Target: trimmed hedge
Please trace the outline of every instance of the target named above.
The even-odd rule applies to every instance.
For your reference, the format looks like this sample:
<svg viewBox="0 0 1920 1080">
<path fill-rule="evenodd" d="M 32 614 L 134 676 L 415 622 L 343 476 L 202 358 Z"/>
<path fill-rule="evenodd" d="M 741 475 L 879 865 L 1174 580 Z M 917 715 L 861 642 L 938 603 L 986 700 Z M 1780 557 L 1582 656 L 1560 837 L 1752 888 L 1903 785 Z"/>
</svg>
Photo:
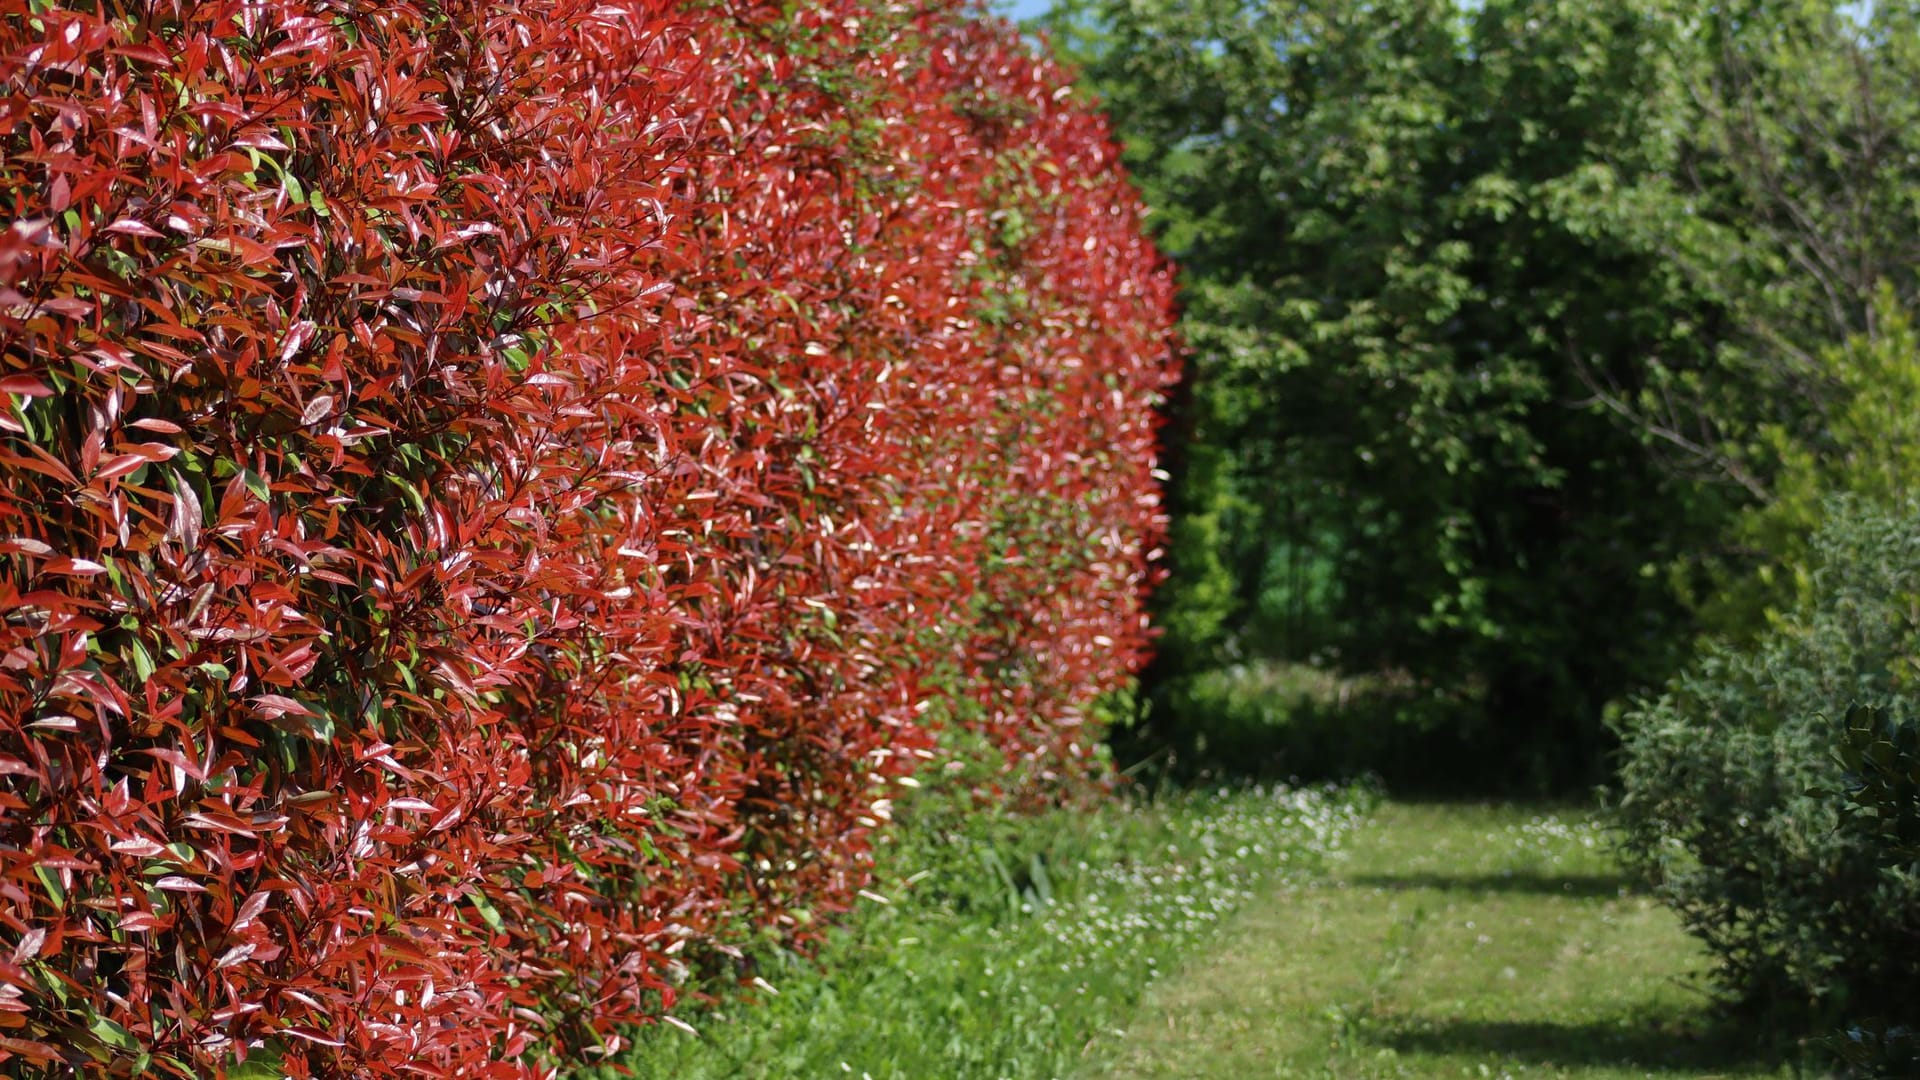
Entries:
<svg viewBox="0 0 1920 1080">
<path fill-rule="evenodd" d="M 1154 409 L 1171 377 L 1171 287 L 1101 123 L 1007 25 L 955 7 L 555 0 L 426 4 L 280 0 L 79 4 L 0 0 L 0 79 L 10 217 L 0 255 L 0 1067 L 131 1075 L 521 1076 L 622 1046 L 621 1028 L 673 1007 L 673 967 L 768 930 L 793 937 L 860 888 L 887 789 L 934 755 L 943 715 L 1045 785 L 1097 777 L 1095 702 L 1125 684 L 1148 642 L 1140 604 L 1161 519 L 1153 479 Z"/>
</svg>

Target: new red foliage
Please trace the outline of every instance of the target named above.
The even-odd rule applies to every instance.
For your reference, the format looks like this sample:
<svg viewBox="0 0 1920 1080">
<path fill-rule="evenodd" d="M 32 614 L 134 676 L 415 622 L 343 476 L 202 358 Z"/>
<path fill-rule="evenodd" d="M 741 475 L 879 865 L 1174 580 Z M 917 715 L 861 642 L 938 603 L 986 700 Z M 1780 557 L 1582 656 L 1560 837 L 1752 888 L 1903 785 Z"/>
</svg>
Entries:
<svg viewBox="0 0 1920 1080">
<path fill-rule="evenodd" d="M 1148 640 L 1140 605 L 1156 531 L 1153 408 L 1168 381 L 1171 290 L 1100 123 L 1006 25 L 957 10 L 833 0 L 793 12 L 762 2 L 217 0 L 93 4 L 0 0 L 0 186 L 12 218 L 0 244 L 0 911 L 0 1063 L 115 1074 L 218 1075 L 249 1059 L 294 1076 L 521 1075 L 619 1045 L 621 1026 L 672 1007 L 671 959 L 846 903 L 862 879 L 876 799 L 935 752 L 934 715 L 954 716 L 1033 771 L 1065 780 L 1093 775 L 1091 705 L 1135 669 Z"/>
</svg>

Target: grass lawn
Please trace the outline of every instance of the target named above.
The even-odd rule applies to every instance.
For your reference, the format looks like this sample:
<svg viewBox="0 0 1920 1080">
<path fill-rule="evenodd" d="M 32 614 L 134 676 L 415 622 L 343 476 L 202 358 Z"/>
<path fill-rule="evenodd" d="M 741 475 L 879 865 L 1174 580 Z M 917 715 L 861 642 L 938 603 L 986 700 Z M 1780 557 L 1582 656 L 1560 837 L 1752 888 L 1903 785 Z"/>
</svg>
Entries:
<svg viewBox="0 0 1920 1080">
<path fill-rule="evenodd" d="M 1122 1035 L 1110 1034 L 1092 1048 L 1082 1076 L 1212 1078 L 1563 1077 L 1599 1080 L 1779 1076 L 1736 1038 L 1713 1035 L 1706 1018 L 1706 1000 L 1690 980 L 1703 968 L 1703 954 L 1654 899 L 1632 893 L 1606 857 L 1604 833 L 1585 815 L 1506 806 L 1389 803 L 1351 837 L 1346 855 L 1325 878 L 1280 884 L 1246 907 L 1224 935 L 1151 990 Z"/>
<path fill-rule="evenodd" d="M 644 1080 L 831 1077 L 872 1080 L 943 1080 L 1062 1077 L 1074 1071 L 1094 1038 L 1124 1021 L 1160 973 L 1205 950 L 1238 907 L 1265 895 L 1274 881 L 1317 875 L 1361 814 L 1354 794 L 1332 790 L 1247 789 L 1170 792 L 1152 801 L 1115 797 L 1098 806 L 1025 817 L 980 814 L 970 804 L 920 798 L 877 853 L 876 881 L 863 907 L 837 923 L 815 959 L 767 948 L 754 955 L 754 983 L 676 1016 L 685 1027 L 658 1025 L 616 1060 Z"/>
</svg>

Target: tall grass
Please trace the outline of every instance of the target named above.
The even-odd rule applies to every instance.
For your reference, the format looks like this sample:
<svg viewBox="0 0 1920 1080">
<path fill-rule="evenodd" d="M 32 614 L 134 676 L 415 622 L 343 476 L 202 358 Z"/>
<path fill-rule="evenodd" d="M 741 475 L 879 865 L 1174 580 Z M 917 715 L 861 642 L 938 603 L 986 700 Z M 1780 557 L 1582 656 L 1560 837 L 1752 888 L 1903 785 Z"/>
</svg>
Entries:
<svg viewBox="0 0 1920 1080">
<path fill-rule="evenodd" d="M 1123 1024 L 1140 995 L 1272 878 L 1316 872 L 1359 818 L 1366 796 L 1348 789 L 1259 786 L 1114 797 L 1095 807 L 1022 817 L 977 815 L 960 799 L 922 794 L 880 851 L 877 879 L 864 906 L 830 932 L 815 958 L 771 950 L 744 963 L 748 987 L 681 1016 L 691 1030 L 664 1025 L 645 1033 L 624 1064 L 643 1078 L 847 1076 L 884 1080 L 914 1077 L 1054 1077 L 1072 1074 L 1090 1040 Z"/>
</svg>

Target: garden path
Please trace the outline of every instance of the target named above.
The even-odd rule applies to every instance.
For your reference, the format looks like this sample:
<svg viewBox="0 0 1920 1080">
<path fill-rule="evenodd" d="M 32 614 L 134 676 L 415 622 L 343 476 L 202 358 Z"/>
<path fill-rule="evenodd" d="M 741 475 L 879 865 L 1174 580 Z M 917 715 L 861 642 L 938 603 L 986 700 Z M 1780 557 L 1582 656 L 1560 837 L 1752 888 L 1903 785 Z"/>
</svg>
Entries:
<svg viewBox="0 0 1920 1080">
<path fill-rule="evenodd" d="M 1630 887 L 1607 855 L 1604 833 L 1586 812 L 1495 805 L 1389 803 L 1352 838 L 1346 856 L 1323 878 L 1275 889 L 1248 907 L 1212 946 L 1151 992 L 1131 1024 L 1092 1049 L 1086 1077 L 1191 1078 L 1559 1077 L 1598 1080 L 1769 1076 L 1775 1074 L 1711 1035 L 1698 982 L 1705 957 L 1665 908 Z"/>
</svg>

